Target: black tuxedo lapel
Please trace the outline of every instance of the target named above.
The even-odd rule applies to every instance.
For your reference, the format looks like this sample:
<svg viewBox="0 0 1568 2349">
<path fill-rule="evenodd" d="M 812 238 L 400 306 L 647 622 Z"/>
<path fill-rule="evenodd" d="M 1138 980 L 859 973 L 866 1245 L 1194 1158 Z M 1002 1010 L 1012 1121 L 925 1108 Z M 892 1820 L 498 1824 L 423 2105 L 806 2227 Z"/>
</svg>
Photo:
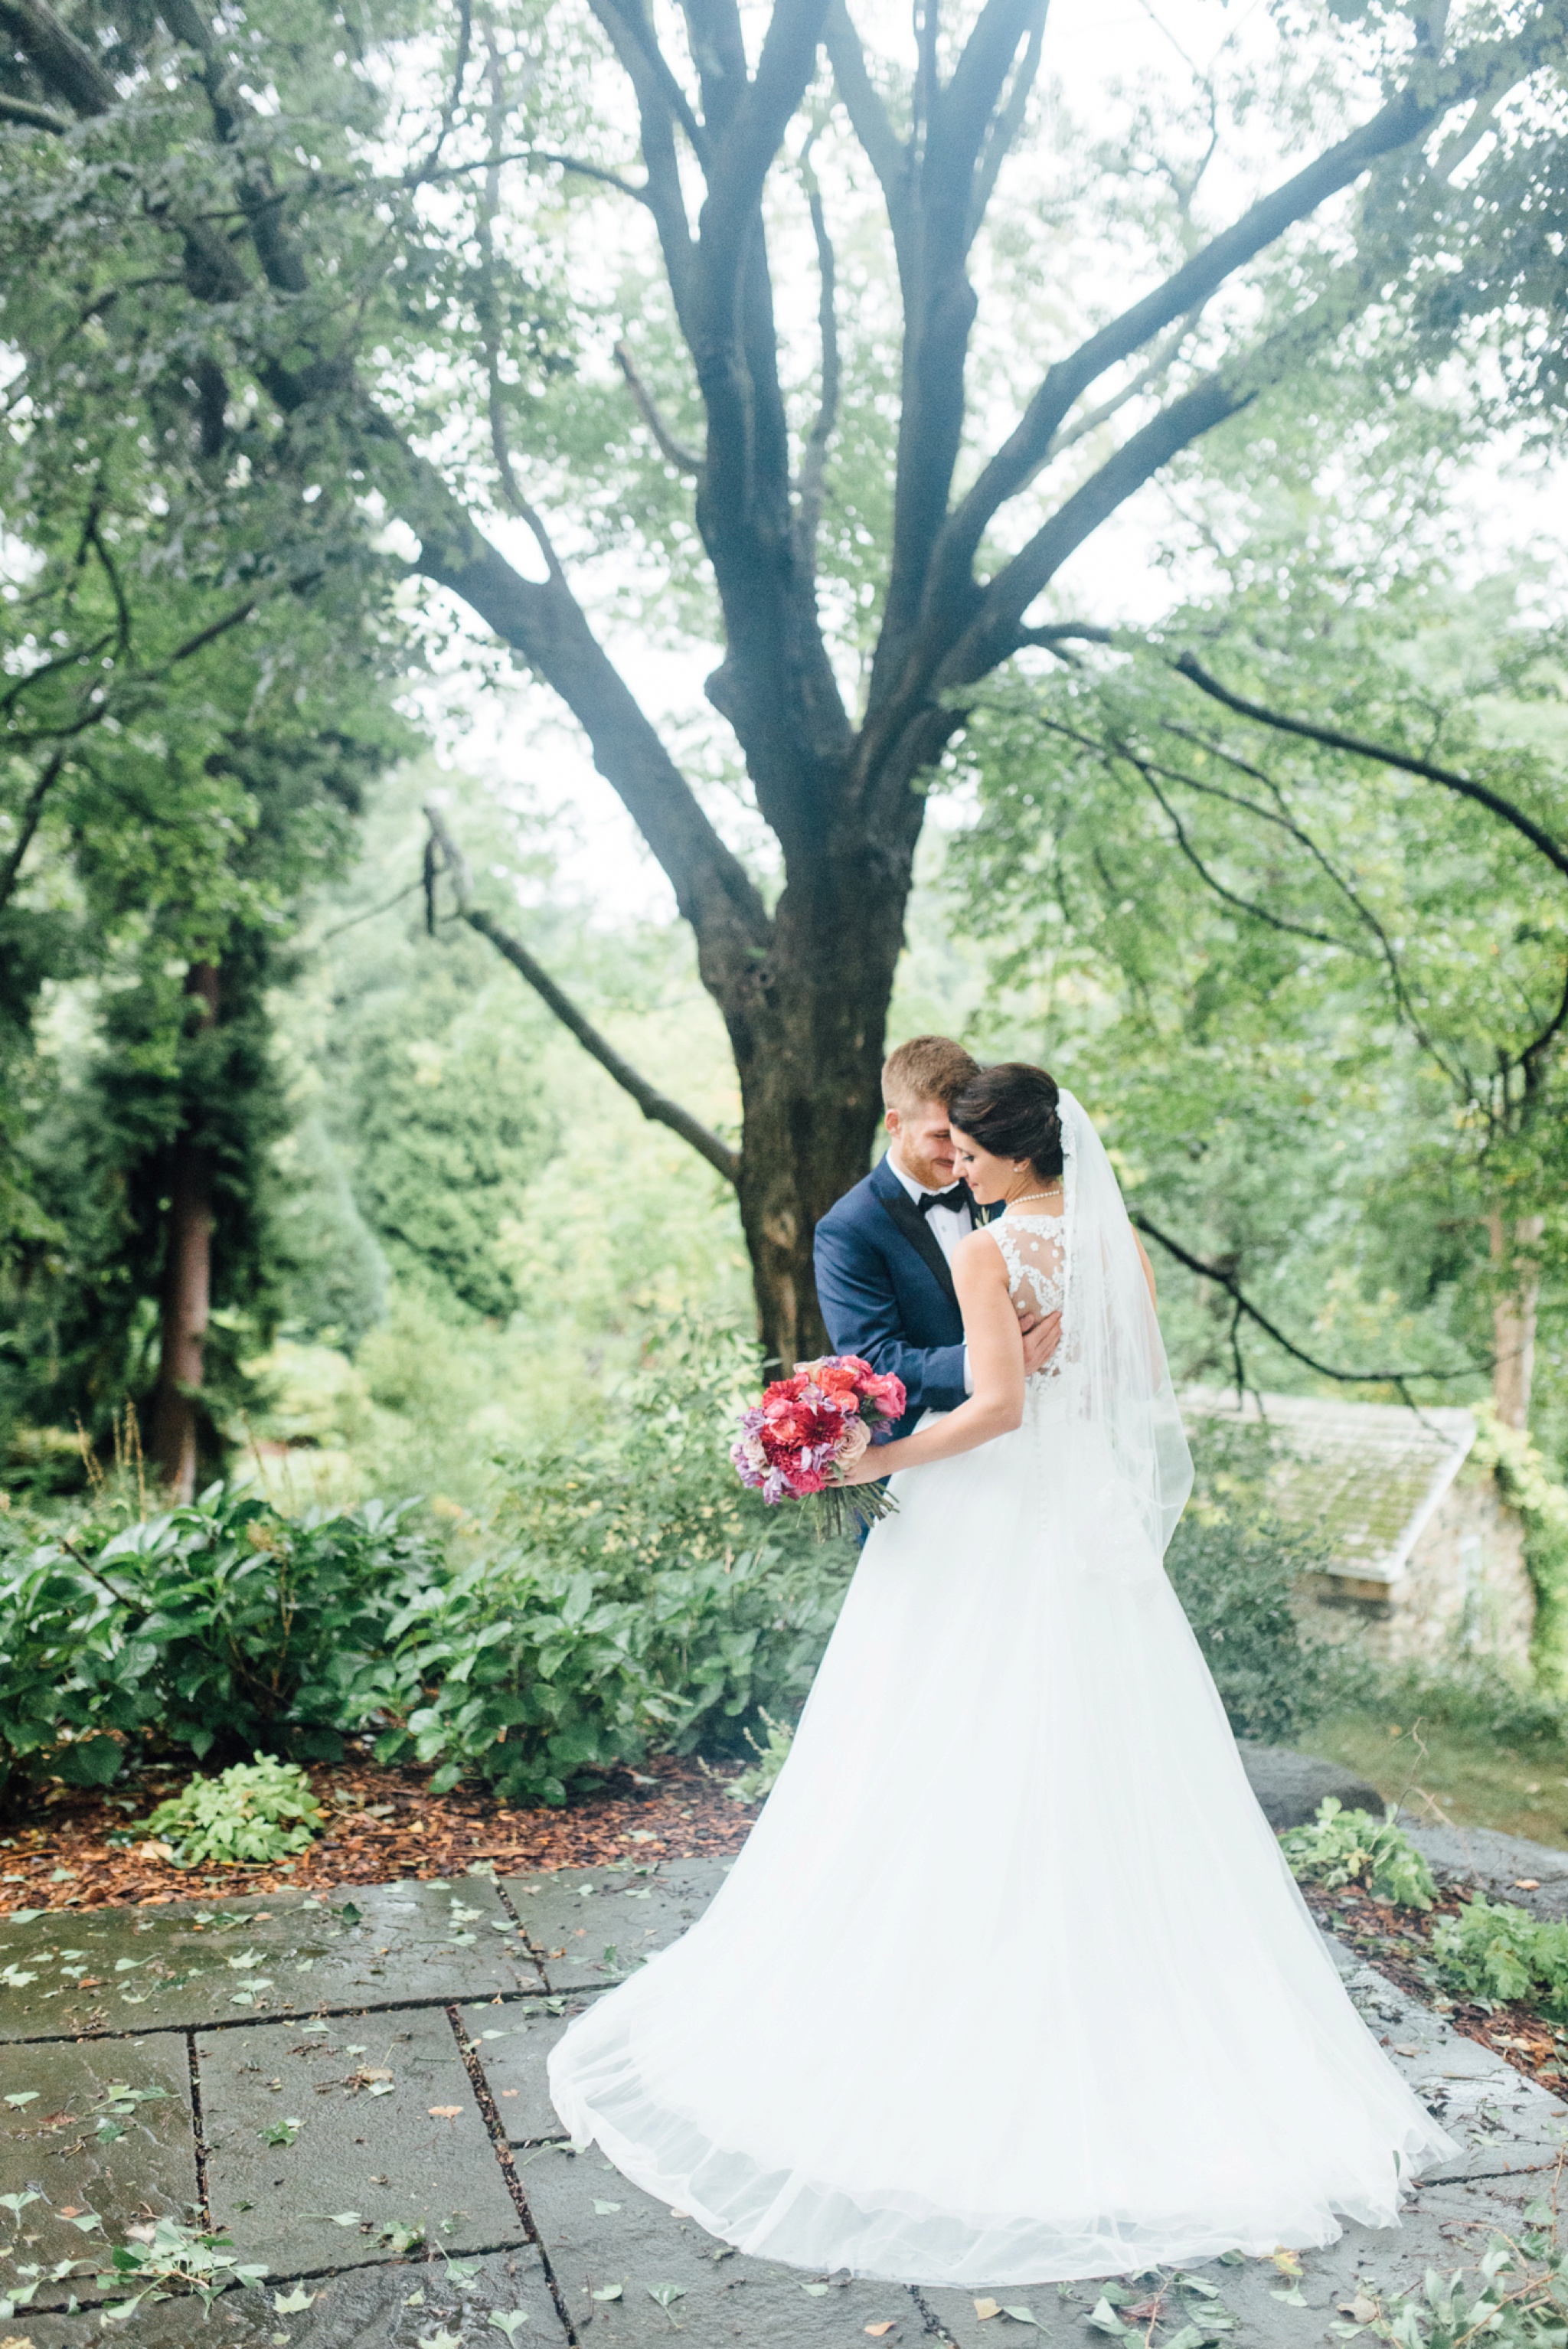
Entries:
<svg viewBox="0 0 1568 2349">
<path fill-rule="evenodd" d="M 955 1288 L 948 1262 L 924 1216 L 894 1177 L 888 1187 L 876 1186 L 880 1205 L 924 1261 L 951 1303 L 957 1308 Z"/>
</svg>

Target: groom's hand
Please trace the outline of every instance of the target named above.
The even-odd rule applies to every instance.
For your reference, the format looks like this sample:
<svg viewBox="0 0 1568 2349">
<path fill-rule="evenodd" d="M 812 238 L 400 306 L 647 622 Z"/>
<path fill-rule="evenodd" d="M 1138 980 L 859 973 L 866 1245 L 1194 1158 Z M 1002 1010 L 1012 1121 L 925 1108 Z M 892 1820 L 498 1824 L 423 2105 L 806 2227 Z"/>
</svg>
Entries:
<svg viewBox="0 0 1568 2349">
<path fill-rule="evenodd" d="M 1055 1352 L 1060 1335 L 1061 1315 L 1058 1310 L 1042 1317 L 1031 1314 L 1020 1316 L 1026 1375 L 1033 1375 L 1044 1368 Z"/>
</svg>

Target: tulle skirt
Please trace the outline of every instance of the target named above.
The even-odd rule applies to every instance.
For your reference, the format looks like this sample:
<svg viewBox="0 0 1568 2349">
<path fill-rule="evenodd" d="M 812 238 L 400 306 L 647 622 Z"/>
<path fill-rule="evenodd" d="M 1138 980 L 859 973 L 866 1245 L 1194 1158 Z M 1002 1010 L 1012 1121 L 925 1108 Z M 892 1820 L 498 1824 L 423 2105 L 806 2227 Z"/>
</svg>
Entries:
<svg viewBox="0 0 1568 2349">
<path fill-rule="evenodd" d="M 1457 2149 L 1396 2075 L 1351 2004 L 1252 1794 L 1210 1674 L 1164 1572 L 1117 1518 L 1093 1433 L 1035 1411 L 1016 1434 L 893 1479 L 899 1508 L 868 1540 L 781 1776 L 721 1892 L 693 1929 L 571 2025 L 550 2061 L 560 2119 L 635 2183 L 740 2249 L 815 2271 L 934 2284 L 1027 2284 L 1332 2240 L 1343 2218 L 1393 2224 L 1410 2176 Z"/>
</svg>

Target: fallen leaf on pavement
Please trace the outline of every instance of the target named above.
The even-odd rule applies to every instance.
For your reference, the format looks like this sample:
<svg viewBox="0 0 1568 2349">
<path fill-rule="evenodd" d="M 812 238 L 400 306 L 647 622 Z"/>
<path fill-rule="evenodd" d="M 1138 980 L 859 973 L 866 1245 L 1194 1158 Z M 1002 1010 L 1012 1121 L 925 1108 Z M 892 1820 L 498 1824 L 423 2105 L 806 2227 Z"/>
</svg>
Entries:
<svg viewBox="0 0 1568 2349">
<path fill-rule="evenodd" d="M 991 2297 L 975 2298 L 973 2303 L 976 2317 L 983 2322 L 999 2315 L 1002 2312 L 1001 2304 Z"/>
<path fill-rule="evenodd" d="M 449 2119 L 459 2116 L 462 2109 L 460 2106 L 453 2106 L 427 2108 L 430 2116 Z"/>
</svg>

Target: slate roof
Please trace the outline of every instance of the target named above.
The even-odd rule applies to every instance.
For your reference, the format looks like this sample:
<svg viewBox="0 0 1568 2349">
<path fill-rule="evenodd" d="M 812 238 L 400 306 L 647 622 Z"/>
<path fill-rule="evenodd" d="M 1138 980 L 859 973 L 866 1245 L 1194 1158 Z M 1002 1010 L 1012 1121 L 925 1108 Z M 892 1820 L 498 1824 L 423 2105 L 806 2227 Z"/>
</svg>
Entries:
<svg viewBox="0 0 1568 2349">
<path fill-rule="evenodd" d="M 1309 1397 L 1263 1396 L 1246 1395 L 1240 1417 L 1248 1422 L 1264 1418 L 1280 1440 L 1270 1478 L 1270 1496 L 1286 1521 L 1323 1527 L 1331 1547 L 1330 1571 L 1356 1578 L 1392 1583 L 1399 1578 L 1420 1535 L 1439 1506 L 1476 1440 L 1477 1423 L 1463 1408 L 1421 1408 Z M 1182 1412 L 1192 1417 L 1238 1416 L 1234 1392 L 1192 1387 L 1181 1395 Z"/>
</svg>

